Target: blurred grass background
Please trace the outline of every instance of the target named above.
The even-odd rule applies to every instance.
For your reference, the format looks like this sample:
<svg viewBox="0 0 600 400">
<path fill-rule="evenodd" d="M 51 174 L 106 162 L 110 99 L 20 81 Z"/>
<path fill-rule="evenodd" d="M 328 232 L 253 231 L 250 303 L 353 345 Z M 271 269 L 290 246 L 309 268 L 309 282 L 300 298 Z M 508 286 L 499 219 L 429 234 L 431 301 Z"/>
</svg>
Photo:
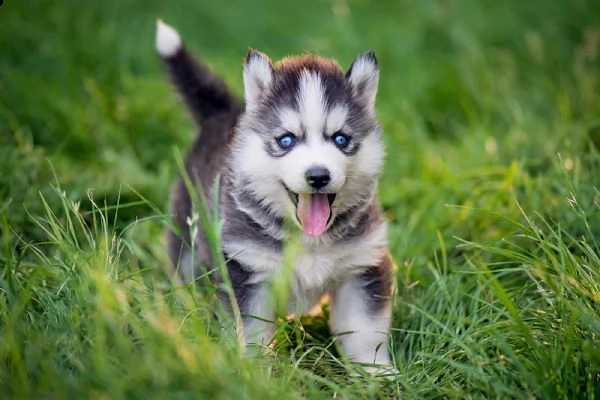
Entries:
<svg viewBox="0 0 600 400">
<path fill-rule="evenodd" d="M 597 398 L 600 394 L 600 278 L 597 241 L 600 234 L 598 179 L 600 172 L 600 2 L 591 0 L 558 1 L 417 1 L 313 0 L 302 2 L 258 1 L 6 0 L 0 8 L 0 225 L 2 240 L 0 288 L 0 384 L 9 397 L 111 398 L 162 397 L 256 398 L 260 397 L 425 398 Z M 160 17 L 180 31 L 190 49 L 220 73 L 241 94 L 241 60 L 250 45 L 277 59 L 292 53 L 314 52 L 337 59 L 346 67 L 359 52 L 374 49 L 382 67 L 377 107 L 385 130 L 387 161 L 379 192 L 389 221 L 390 249 L 398 265 L 393 344 L 400 376 L 389 383 L 348 377 L 331 348 L 322 317 L 281 323 L 289 337 L 280 341 L 280 358 L 252 361 L 240 356 L 210 323 L 210 302 L 190 288 L 181 289 L 170 280 L 162 239 L 168 193 L 176 171 L 174 149 L 186 150 L 195 135 L 193 124 L 168 83 L 154 50 L 155 19 Z"/>
</svg>

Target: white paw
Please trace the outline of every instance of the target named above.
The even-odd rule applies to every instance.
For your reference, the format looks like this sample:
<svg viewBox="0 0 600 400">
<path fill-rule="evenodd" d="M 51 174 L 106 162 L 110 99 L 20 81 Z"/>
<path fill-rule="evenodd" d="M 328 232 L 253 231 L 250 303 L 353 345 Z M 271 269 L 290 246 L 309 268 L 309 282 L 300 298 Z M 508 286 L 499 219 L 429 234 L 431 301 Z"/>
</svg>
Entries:
<svg viewBox="0 0 600 400">
<path fill-rule="evenodd" d="M 389 364 L 387 365 L 373 365 L 365 366 L 364 369 L 365 371 L 374 377 L 387 379 L 390 380 L 396 380 L 400 372 L 394 365 Z"/>
</svg>

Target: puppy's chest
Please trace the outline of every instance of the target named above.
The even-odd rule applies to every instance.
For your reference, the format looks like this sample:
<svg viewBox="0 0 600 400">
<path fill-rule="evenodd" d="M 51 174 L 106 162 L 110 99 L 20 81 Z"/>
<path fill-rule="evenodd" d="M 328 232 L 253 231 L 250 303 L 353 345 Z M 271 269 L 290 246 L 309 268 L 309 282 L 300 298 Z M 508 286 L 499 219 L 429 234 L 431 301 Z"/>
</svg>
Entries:
<svg viewBox="0 0 600 400">
<path fill-rule="evenodd" d="M 378 265 L 384 254 L 387 242 L 385 225 L 383 223 L 364 235 L 347 242 L 329 243 L 319 243 L 305 238 L 291 260 L 290 282 L 293 290 L 299 293 L 323 290 L 333 283 L 347 279 L 354 274 L 360 273 L 364 268 Z M 249 240 L 229 242 L 224 239 L 224 248 L 228 254 L 235 254 L 235 258 L 247 268 L 253 272 L 253 281 L 258 282 L 271 280 L 276 274 L 285 273 L 284 258 L 280 252 L 249 239 Z"/>
<path fill-rule="evenodd" d="M 306 246 L 303 252 L 297 255 L 294 261 L 293 276 L 292 284 L 298 292 L 328 287 L 333 283 L 341 281 L 348 278 L 352 275 L 361 271 L 366 267 L 372 265 L 377 262 L 378 254 L 377 248 L 372 246 L 364 241 L 360 241 L 353 246 L 349 244 L 341 245 Z"/>
</svg>

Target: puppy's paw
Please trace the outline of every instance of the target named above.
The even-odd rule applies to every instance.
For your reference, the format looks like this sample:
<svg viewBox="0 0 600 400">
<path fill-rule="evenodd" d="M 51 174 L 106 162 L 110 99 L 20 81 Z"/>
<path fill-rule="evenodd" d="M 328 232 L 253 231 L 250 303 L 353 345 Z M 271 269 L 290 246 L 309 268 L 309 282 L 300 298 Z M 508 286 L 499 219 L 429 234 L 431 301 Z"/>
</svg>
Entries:
<svg viewBox="0 0 600 400">
<path fill-rule="evenodd" d="M 371 377 L 379 379 L 385 379 L 389 381 L 393 381 L 397 379 L 400 373 L 400 372 L 394 365 L 390 364 L 358 364 L 359 369 L 354 369 L 350 372 L 350 376 L 355 378 L 366 377 L 367 373 Z"/>
<path fill-rule="evenodd" d="M 394 365 L 389 364 L 385 365 L 370 365 L 364 367 L 365 371 L 371 375 L 371 376 L 379 378 L 383 378 L 391 381 L 397 379 L 400 372 Z"/>
</svg>

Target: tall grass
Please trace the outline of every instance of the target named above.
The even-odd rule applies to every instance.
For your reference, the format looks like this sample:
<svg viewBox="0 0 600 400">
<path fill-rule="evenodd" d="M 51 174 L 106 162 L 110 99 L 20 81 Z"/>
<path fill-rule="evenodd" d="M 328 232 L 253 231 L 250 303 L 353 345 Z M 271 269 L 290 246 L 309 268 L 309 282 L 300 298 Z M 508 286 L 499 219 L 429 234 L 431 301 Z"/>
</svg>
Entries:
<svg viewBox="0 0 600 400">
<path fill-rule="evenodd" d="M 599 187 L 600 5 L 594 1 L 503 2 L 313 1 L 292 4 L 266 0 L 251 2 L 74 1 L 44 2 L 6 0 L 0 11 L 0 391 L 5 398 L 578 398 L 600 398 L 600 196 Z M 390 250 L 397 265 L 391 352 L 400 373 L 392 379 L 377 379 L 344 359 L 327 327 L 328 305 L 317 315 L 276 319 L 277 335 L 270 351 L 246 354 L 215 300 L 216 286 L 183 285 L 171 271 L 162 240 L 164 229 L 174 229 L 166 213 L 167 194 L 195 131 L 164 77 L 152 46 L 154 21 L 159 16 L 180 29 L 193 52 L 201 55 L 241 93 L 240 60 L 250 45 L 277 57 L 312 50 L 349 64 L 355 54 L 373 48 L 382 66 L 378 108 L 385 130 L 387 161 L 379 192 L 389 224 Z M 189 229 L 204 227 L 217 250 L 219 223 L 202 212 L 207 201 L 199 198 Z M 275 294 L 280 305 L 286 298 L 281 281 Z"/>
</svg>

